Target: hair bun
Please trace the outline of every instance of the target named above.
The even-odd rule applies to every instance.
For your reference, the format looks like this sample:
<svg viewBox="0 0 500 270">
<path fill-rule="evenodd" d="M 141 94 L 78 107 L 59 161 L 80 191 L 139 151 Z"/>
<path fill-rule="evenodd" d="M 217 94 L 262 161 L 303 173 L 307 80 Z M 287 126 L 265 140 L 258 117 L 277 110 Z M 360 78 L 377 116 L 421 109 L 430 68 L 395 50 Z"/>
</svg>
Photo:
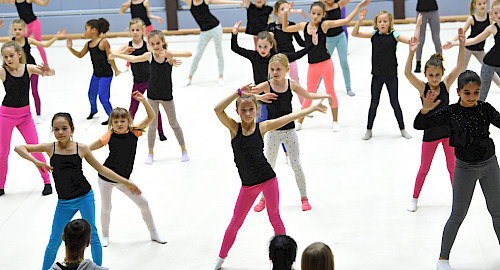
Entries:
<svg viewBox="0 0 500 270">
<path fill-rule="evenodd" d="M 444 59 L 441 53 L 437 53 L 433 54 L 430 58 L 431 59 L 437 59 L 441 61 L 444 61 Z"/>
</svg>

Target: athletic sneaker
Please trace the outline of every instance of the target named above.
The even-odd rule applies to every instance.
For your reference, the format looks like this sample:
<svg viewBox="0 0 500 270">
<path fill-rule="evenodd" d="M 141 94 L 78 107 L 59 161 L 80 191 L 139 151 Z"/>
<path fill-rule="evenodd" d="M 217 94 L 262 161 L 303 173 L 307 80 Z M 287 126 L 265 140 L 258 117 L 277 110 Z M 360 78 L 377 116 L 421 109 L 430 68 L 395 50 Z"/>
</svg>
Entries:
<svg viewBox="0 0 500 270">
<path fill-rule="evenodd" d="M 302 202 L 302 211 L 306 211 L 311 210 L 311 206 L 308 201 L 308 199 L 301 200 Z"/>
<path fill-rule="evenodd" d="M 265 210 L 265 200 L 260 200 L 258 204 L 254 207 L 254 211 L 257 212 L 261 212 L 264 208 Z"/>
</svg>

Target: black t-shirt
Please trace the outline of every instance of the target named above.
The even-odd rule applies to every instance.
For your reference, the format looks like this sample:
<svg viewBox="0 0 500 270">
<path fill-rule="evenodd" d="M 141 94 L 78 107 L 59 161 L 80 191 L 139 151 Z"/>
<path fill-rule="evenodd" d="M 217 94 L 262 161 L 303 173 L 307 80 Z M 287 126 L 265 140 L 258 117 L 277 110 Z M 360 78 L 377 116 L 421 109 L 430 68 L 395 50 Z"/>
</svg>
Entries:
<svg viewBox="0 0 500 270">
<path fill-rule="evenodd" d="M 300 46 L 304 47 L 306 46 L 305 42 L 302 38 L 298 32 L 292 33 L 287 33 L 282 30 L 282 24 L 278 24 L 275 22 L 271 22 L 273 23 L 268 24 L 266 30 L 274 34 L 274 37 L 277 43 L 277 49 L 279 53 L 290 52 L 295 52 L 295 49 L 293 45 L 293 37 Z M 291 25 L 295 25 L 295 23 L 289 21 L 288 24 Z"/>
<path fill-rule="evenodd" d="M 292 107 L 292 99 L 293 95 L 290 86 L 290 82 L 288 79 L 288 87 L 286 91 L 282 93 L 279 93 L 273 90 L 271 85 L 269 81 L 268 82 L 270 89 L 270 93 L 274 93 L 278 96 L 276 100 L 274 100 L 270 103 L 265 103 L 268 113 L 267 119 L 276 119 L 285 115 L 289 114 L 293 112 Z M 287 130 L 295 128 L 294 121 L 292 121 L 281 127 L 277 130 Z"/>
<path fill-rule="evenodd" d="M 211 13 L 207 4 L 203 1 L 200 5 L 196 6 L 193 3 L 191 6 L 190 11 L 198 25 L 199 25 L 201 31 L 207 31 L 212 29 L 218 26 L 220 23 L 215 16 Z"/>
<path fill-rule="evenodd" d="M 152 51 L 152 59 L 150 65 L 150 74 L 148 84 L 147 97 L 154 100 L 160 100 L 169 101 L 173 99 L 172 92 L 172 77 L 171 79 L 172 71 L 172 65 L 165 61 L 161 63 L 157 62 L 154 55 Z"/>
<path fill-rule="evenodd" d="M 265 31 L 269 17 L 273 10 L 271 6 L 264 5 L 260 8 L 257 8 L 254 3 L 250 3 L 250 4 L 247 10 L 247 24 L 245 32 L 247 34 L 254 35 L 258 35 L 258 32 Z"/>
<path fill-rule="evenodd" d="M 30 78 L 28 70 L 26 65 L 24 65 L 25 69 L 23 75 L 20 77 L 13 76 L 5 67 L 6 77 L 4 82 L 3 82 L 6 93 L 3 100 L 2 105 L 6 107 L 18 108 L 28 106 L 29 104 L 29 94 Z"/>
<path fill-rule="evenodd" d="M 317 34 L 318 32 L 318 44 L 312 48 L 308 54 L 308 63 L 311 64 L 319 63 L 329 59 L 331 57 L 327 50 L 326 45 L 326 35 L 323 31 L 321 27 L 322 22 L 321 22 L 318 27 Z M 304 34 L 305 40 L 307 45 L 313 45 L 312 40 L 312 35 L 310 35 L 307 31 L 307 29 L 309 22 L 305 24 L 304 30 Z"/>
<path fill-rule="evenodd" d="M 135 63 L 131 63 L 131 68 L 133 76 L 134 83 L 140 83 L 147 82 L 149 78 L 149 73 L 150 65 L 148 61 L 144 61 L 144 62 Z M 142 55 L 148 51 L 147 44 L 144 40 L 143 43 L 142 47 L 138 49 L 137 48 L 130 54 L 136 56 Z M 132 47 L 132 41 L 130 41 L 128 46 Z"/>
<path fill-rule="evenodd" d="M 497 32 L 495 36 L 494 35 L 495 43 L 495 44 L 485 56 L 483 60 L 485 64 L 496 67 L 500 67 L 500 28 L 496 22 L 495 25 L 496 29 L 497 27 Z"/>
<path fill-rule="evenodd" d="M 449 137 L 449 128 L 446 126 L 438 126 L 434 127 L 431 127 L 424 130 L 423 141 L 428 142 L 436 141 L 441 139 Z M 428 113 L 432 114 L 436 112 L 441 109 L 445 107 L 449 104 L 449 94 L 444 83 L 445 82 L 440 82 L 439 87 L 440 85 L 440 92 L 436 99 L 441 101 L 439 105 Z M 424 95 L 426 95 L 430 88 L 429 84 L 427 82 L 425 85 Z"/>
</svg>

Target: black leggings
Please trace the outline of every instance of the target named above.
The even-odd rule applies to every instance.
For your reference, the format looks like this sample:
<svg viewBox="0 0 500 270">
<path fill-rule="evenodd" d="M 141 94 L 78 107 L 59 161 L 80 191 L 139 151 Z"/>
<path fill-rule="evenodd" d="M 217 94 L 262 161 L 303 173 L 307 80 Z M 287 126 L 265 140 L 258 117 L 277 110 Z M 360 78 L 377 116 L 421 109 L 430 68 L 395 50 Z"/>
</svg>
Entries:
<svg viewBox="0 0 500 270">
<path fill-rule="evenodd" d="M 399 129 L 404 129 L 404 124 L 402 112 L 398 99 L 398 76 L 379 76 L 373 75 L 372 79 L 371 88 L 371 102 L 369 110 L 368 119 L 367 129 L 371 130 L 372 128 L 380 98 L 380 96 L 382 89 L 384 83 L 388 90 L 391 105 L 398 123 Z"/>
</svg>

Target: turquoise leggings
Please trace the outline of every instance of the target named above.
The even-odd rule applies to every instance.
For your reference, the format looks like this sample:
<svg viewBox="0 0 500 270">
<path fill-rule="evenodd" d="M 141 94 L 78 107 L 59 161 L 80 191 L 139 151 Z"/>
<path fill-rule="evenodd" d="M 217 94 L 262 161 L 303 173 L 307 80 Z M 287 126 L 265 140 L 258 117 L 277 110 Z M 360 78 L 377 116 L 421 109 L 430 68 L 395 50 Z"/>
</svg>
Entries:
<svg viewBox="0 0 500 270">
<path fill-rule="evenodd" d="M 328 51 L 331 56 L 335 48 L 337 48 L 340 62 L 343 74 L 346 90 L 351 90 L 350 70 L 347 58 L 347 47 L 348 45 L 346 35 L 342 33 L 338 35 L 333 37 L 327 37 L 326 42 Z M 320 78 L 317 88 L 318 88 L 323 78 Z"/>
</svg>

